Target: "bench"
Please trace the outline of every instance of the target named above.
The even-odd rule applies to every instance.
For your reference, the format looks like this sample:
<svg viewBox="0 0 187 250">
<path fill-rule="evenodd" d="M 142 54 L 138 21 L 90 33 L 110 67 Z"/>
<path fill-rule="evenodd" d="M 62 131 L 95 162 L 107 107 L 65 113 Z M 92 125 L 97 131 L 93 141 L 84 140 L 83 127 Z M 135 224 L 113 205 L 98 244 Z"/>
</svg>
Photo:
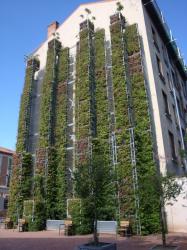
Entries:
<svg viewBox="0 0 187 250">
<path fill-rule="evenodd" d="M 59 230 L 59 229 L 60 224 L 63 230 L 64 224 L 64 220 L 47 220 L 46 223 L 46 230 L 49 231 L 55 231 Z"/>
<path fill-rule="evenodd" d="M 97 233 L 99 234 L 103 233 L 104 234 L 115 234 L 117 239 L 117 222 L 115 221 L 97 221 Z"/>
<path fill-rule="evenodd" d="M 72 220 L 68 219 L 66 220 L 64 220 L 64 235 L 70 236 L 68 235 L 73 235 L 73 225 Z"/>
<path fill-rule="evenodd" d="M 120 221 L 120 225 L 118 231 L 119 235 L 123 237 L 125 236 L 129 236 L 132 235 L 132 231 L 130 226 L 130 222 L 125 220 L 121 220 L 123 221 Z"/>
<path fill-rule="evenodd" d="M 5 228 L 5 229 L 9 229 L 13 228 L 13 223 L 10 218 L 5 218 L 4 222 Z"/>
<path fill-rule="evenodd" d="M 19 232 L 23 232 L 27 230 L 26 229 L 27 223 L 25 219 L 18 219 L 18 230 Z"/>
</svg>

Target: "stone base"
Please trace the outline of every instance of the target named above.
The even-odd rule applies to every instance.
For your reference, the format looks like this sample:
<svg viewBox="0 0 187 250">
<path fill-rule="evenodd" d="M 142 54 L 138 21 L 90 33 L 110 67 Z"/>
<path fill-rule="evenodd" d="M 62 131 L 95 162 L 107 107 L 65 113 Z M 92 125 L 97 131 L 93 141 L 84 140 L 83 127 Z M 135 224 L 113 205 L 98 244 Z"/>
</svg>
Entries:
<svg viewBox="0 0 187 250">
<path fill-rule="evenodd" d="M 81 245 L 75 248 L 77 249 L 74 250 L 117 250 L 117 248 L 116 243 L 108 243 L 100 242 L 99 245 L 95 246 L 93 244 L 89 243 L 82 245 Z"/>
</svg>

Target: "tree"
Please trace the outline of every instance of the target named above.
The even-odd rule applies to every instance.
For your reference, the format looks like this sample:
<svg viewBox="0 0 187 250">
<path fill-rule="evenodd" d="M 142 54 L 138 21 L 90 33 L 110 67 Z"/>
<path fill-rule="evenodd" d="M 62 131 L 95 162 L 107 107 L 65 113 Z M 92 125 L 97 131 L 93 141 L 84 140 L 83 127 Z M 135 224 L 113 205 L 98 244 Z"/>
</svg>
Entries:
<svg viewBox="0 0 187 250">
<path fill-rule="evenodd" d="M 106 219 L 112 219 L 115 215 L 114 193 L 114 189 L 113 174 L 108 163 L 108 161 L 105 155 L 105 149 L 101 145 L 97 139 L 94 139 L 93 146 L 93 157 L 90 166 L 78 166 L 75 173 L 75 189 L 77 196 L 81 199 L 82 209 L 87 211 L 87 216 L 90 216 L 90 224 L 93 230 L 93 234 L 94 244 L 98 244 L 99 241 L 97 233 L 97 220 L 101 219 L 105 216 Z"/>
<path fill-rule="evenodd" d="M 174 176 L 169 175 L 165 176 L 164 177 L 160 175 L 160 176 L 158 179 L 158 191 L 160 195 L 160 218 L 162 237 L 162 243 L 163 247 L 166 247 L 166 231 L 167 233 L 166 227 L 165 210 L 164 212 L 165 206 L 167 203 L 171 204 L 172 200 L 175 201 L 177 201 L 177 197 L 178 197 L 182 190 L 182 185 L 179 184 Z"/>
<path fill-rule="evenodd" d="M 116 3 L 117 7 L 117 11 L 120 12 L 124 9 L 124 6 L 119 2 Z"/>
<path fill-rule="evenodd" d="M 88 15 L 92 13 L 91 12 L 90 9 L 86 8 L 85 7 L 85 11 Z"/>
</svg>

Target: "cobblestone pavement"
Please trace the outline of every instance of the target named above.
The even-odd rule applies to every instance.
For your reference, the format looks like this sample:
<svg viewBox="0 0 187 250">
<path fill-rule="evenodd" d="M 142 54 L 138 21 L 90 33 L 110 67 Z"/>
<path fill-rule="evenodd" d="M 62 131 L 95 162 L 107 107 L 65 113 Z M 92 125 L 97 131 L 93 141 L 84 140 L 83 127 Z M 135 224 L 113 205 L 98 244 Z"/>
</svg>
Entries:
<svg viewBox="0 0 187 250">
<path fill-rule="evenodd" d="M 74 250 L 77 245 L 90 241 L 91 241 L 92 237 L 91 235 L 81 236 L 63 236 L 63 233 L 59 236 L 57 231 L 28 232 L 16 232 L 18 231 L 0 229 L 0 250 Z M 144 237 L 136 237 L 124 238 L 118 237 L 117 239 L 113 236 L 102 235 L 101 241 L 110 242 L 117 242 L 117 250 L 147 250 L 151 247 L 157 244 L 161 243 L 161 235 L 156 235 Z M 180 246 L 179 250 L 187 250 L 187 234 L 169 234 L 167 238 L 167 242 L 171 244 Z"/>
</svg>

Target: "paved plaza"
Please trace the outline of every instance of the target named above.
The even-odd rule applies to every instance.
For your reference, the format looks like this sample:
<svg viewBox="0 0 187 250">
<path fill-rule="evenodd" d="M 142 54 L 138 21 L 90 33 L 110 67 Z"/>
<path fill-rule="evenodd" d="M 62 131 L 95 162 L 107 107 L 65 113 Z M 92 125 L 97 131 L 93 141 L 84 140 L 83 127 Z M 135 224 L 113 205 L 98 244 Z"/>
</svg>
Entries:
<svg viewBox="0 0 187 250">
<path fill-rule="evenodd" d="M 0 250 L 74 250 L 76 245 L 90 241 L 91 241 L 93 235 L 79 236 L 64 236 L 63 233 L 59 236 L 58 231 L 53 231 L 31 232 L 21 232 L 10 230 L 0 229 Z M 116 241 L 115 235 L 102 235 L 100 240 L 107 242 L 117 242 L 117 250 L 145 250 L 161 242 L 161 235 L 156 235 L 144 237 L 135 237 L 126 238 L 118 237 Z M 167 238 L 169 243 L 180 246 L 179 250 L 187 250 L 187 234 L 181 234 L 169 234 Z"/>
</svg>

